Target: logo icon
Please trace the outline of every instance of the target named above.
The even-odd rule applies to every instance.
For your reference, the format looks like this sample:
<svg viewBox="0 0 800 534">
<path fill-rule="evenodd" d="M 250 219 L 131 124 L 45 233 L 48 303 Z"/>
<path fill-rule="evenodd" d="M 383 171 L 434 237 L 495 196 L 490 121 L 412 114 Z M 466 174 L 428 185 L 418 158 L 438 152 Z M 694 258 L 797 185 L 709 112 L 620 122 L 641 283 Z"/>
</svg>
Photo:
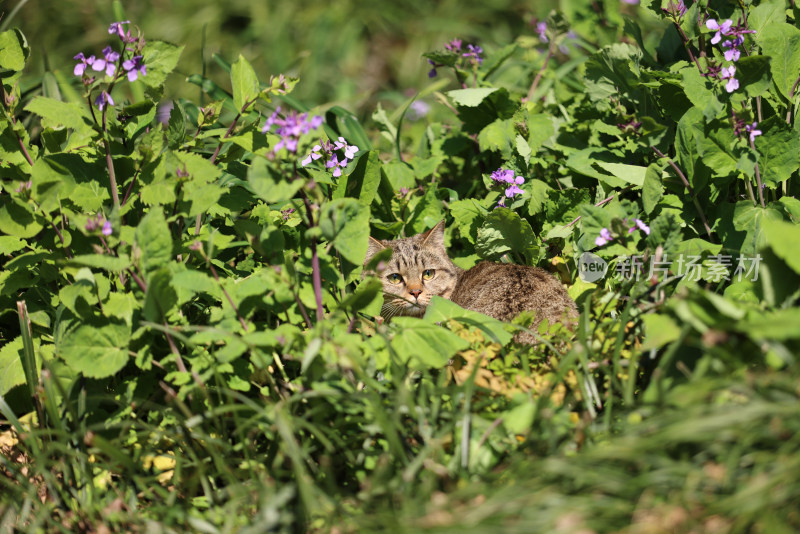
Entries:
<svg viewBox="0 0 800 534">
<path fill-rule="evenodd" d="M 601 279 L 606 275 L 608 268 L 607 262 L 601 258 L 589 252 L 584 252 L 580 257 L 578 262 L 579 270 L 579 277 L 586 282 L 595 282 Z"/>
</svg>

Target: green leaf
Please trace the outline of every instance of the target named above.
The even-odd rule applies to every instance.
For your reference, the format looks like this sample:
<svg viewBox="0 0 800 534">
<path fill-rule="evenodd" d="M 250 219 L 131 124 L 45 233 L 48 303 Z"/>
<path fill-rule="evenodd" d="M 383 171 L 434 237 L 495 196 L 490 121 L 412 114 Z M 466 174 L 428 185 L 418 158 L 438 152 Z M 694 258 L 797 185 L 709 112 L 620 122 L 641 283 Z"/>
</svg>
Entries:
<svg viewBox="0 0 800 534">
<path fill-rule="evenodd" d="M 356 311 L 361 311 L 366 314 L 372 316 L 380 315 L 382 305 L 383 285 L 381 281 L 375 278 L 368 278 L 358 285 L 354 292 L 343 299 L 339 306 L 344 309 L 350 309 Z"/>
<path fill-rule="evenodd" d="M 441 368 L 445 366 L 453 355 L 469 346 L 468 342 L 450 331 L 425 320 L 409 317 L 397 317 L 391 322 L 400 330 L 391 341 L 391 347 L 403 362 L 416 362 L 426 368 Z"/>
<path fill-rule="evenodd" d="M 781 220 L 765 219 L 763 223 L 763 231 L 765 235 L 765 242 L 777 256 L 784 260 L 795 272 L 800 273 L 800 227 L 796 224 Z"/>
<path fill-rule="evenodd" d="M 595 164 L 614 176 L 627 183 L 641 187 L 643 185 L 647 168 L 640 166 L 615 163 L 610 163 L 599 161 Z"/>
<path fill-rule="evenodd" d="M 20 250 L 24 249 L 27 245 L 26 241 L 14 236 L 0 236 L 0 255 L 9 255 Z"/>
<path fill-rule="evenodd" d="M 473 244 L 477 241 L 478 231 L 488 211 L 475 199 L 469 199 L 459 200 L 450 204 L 450 213 L 453 217 L 455 223 L 459 230 L 460 234 Z"/>
<path fill-rule="evenodd" d="M 83 255 L 77 255 L 69 259 L 67 263 L 81 266 L 90 267 L 116 272 L 124 270 L 131 265 L 130 258 L 124 255 L 117 257 L 104 254 L 85 254 Z"/>
<path fill-rule="evenodd" d="M 478 136 L 479 148 L 483 151 L 498 151 L 506 158 L 510 158 L 512 149 L 516 144 L 516 132 L 512 119 L 503 120 L 499 119 L 482 129 Z"/>
<path fill-rule="evenodd" d="M 653 163 L 647 169 L 644 180 L 642 194 L 642 201 L 644 210 L 647 215 L 651 214 L 663 196 L 662 174 L 663 170 L 663 165 L 658 163 Z"/>
<path fill-rule="evenodd" d="M 143 51 L 143 61 L 147 68 L 147 75 L 138 77 L 142 82 L 149 87 L 157 88 L 164 84 L 168 75 L 175 69 L 184 46 L 178 46 L 162 41 L 147 41 L 146 45 Z"/>
<path fill-rule="evenodd" d="M 167 267 L 163 267 L 149 275 L 143 310 L 143 314 L 149 321 L 160 323 L 164 321 L 172 308 L 176 305 L 178 300 L 176 292 L 171 283 L 171 272 Z"/>
<path fill-rule="evenodd" d="M 361 265 L 364 261 L 368 249 L 370 212 L 368 207 L 351 198 L 333 199 L 326 204 L 322 211 L 319 224 L 323 234 L 328 241 L 332 243 L 342 256 L 354 265 Z"/>
<path fill-rule="evenodd" d="M 475 107 L 479 105 L 491 94 L 498 90 L 497 88 L 471 88 L 469 89 L 465 89 L 453 90 L 446 93 L 448 97 L 450 97 L 456 105 L 468 107 Z"/>
<path fill-rule="evenodd" d="M 763 55 L 771 57 L 770 69 L 772 73 L 773 83 L 784 97 L 788 100 L 800 69 L 800 30 L 785 22 L 771 24 L 767 30 L 756 35 L 756 40 L 762 50 Z"/>
<path fill-rule="evenodd" d="M 754 143 L 759 154 L 759 164 L 762 181 L 764 183 L 775 185 L 787 180 L 800 168 L 800 137 L 782 121 L 770 120 L 760 125 L 764 130 L 763 135 L 756 138 Z"/>
<path fill-rule="evenodd" d="M 25 106 L 25 110 L 40 116 L 42 119 L 42 126 L 48 128 L 66 127 L 75 130 L 92 130 L 90 122 L 90 117 L 86 111 L 84 106 L 69 102 L 63 102 L 52 98 L 48 98 L 41 96 L 36 96 Z"/>
<path fill-rule="evenodd" d="M 770 58 L 765 56 L 747 56 L 739 59 L 736 64 L 736 76 L 740 82 L 740 86 L 745 92 L 747 96 L 752 98 L 763 95 L 771 86 L 772 82 L 770 74 Z"/>
<path fill-rule="evenodd" d="M 704 127 L 703 123 L 695 123 L 693 126 L 697 149 L 704 163 L 718 176 L 725 176 L 738 172 L 738 158 L 733 151 L 735 140 L 733 130 L 727 121 L 716 120 Z"/>
<path fill-rule="evenodd" d="M 5 343 L 0 350 L 0 396 L 4 395 L 14 387 L 24 384 L 26 380 L 22 364 L 23 341 L 21 336 Z M 37 364 L 40 359 L 36 358 Z"/>
<path fill-rule="evenodd" d="M 412 214 L 408 221 L 407 226 L 411 228 L 414 233 L 420 233 L 431 228 L 444 218 L 442 207 L 442 203 L 437 196 L 435 187 L 428 187 L 423 198 L 417 203 Z"/>
<path fill-rule="evenodd" d="M 484 332 L 491 341 L 506 345 L 514 335 L 506 330 L 506 326 L 503 322 L 475 311 L 466 310 L 449 300 L 435 295 L 426 309 L 423 319 L 430 322 L 444 324 L 448 320 L 453 319 L 468 326 L 477 328 Z"/>
<path fill-rule="evenodd" d="M 114 375 L 122 369 L 129 359 L 128 346 L 130 335 L 130 327 L 123 323 L 104 322 L 99 324 L 83 324 L 67 332 L 61 342 L 57 347 L 57 355 L 61 357 L 69 367 L 91 378 L 104 378 Z"/>
<path fill-rule="evenodd" d="M 25 38 L 22 32 L 15 28 L 10 30 L 0 33 L 0 69 L 12 71 L 20 71 L 24 69 L 26 60 L 30 52 Z"/>
<path fill-rule="evenodd" d="M 7 235 L 22 238 L 31 238 L 35 236 L 42 230 L 43 226 L 38 220 L 35 215 L 32 207 L 18 199 L 5 194 L 0 197 L 0 231 Z"/>
<path fill-rule="evenodd" d="M 381 179 L 381 163 L 377 151 L 371 151 L 366 154 L 360 156 L 353 170 L 346 178 L 347 182 L 344 193 L 347 197 L 356 198 L 359 202 L 365 206 L 369 206 L 375 197 L 379 187 Z"/>
<path fill-rule="evenodd" d="M 281 179 L 276 180 L 271 173 L 271 169 L 264 160 L 256 159 L 251 165 L 247 173 L 247 177 L 248 183 L 253 192 L 261 199 L 270 204 L 276 204 L 284 202 L 291 199 L 304 185 L 304 180 L 298 179 L 291 182 L 287 182 Z"/>
<path fill-rule="evenodd" d="M 777 340 L 779 341 L 800 338 L 800 308 L 795 307 L 773 311 L 750 313 L 747 318 L 741 321 L 736 325 L 736 329 L 757 340 Z"/>
<path fill-rule="evenodd" d="M 767 220 L 783 221 L 783 217 L 779 210 L 774 207 L 770 206 L 763 208 L 759 206 L 755 206 L 749 201 L 741 201 L 736 204 L 734 212 L 733 223 L 736 230 L 747 232 L 741 248 L 741 253 L 747 255 L 755 255 L 759 249 L 767 243 L 764 231 L 764 225 Z"/>
<path fill-rule="evenodd" d="M 150 209 L 147 214 L 143 217 L 135 231 L 134 244 L 140 251 L 140 265 L 146 277 L 153 271 L 169 263 L 173 256 L 173 241 L 161 207 L 156 206 Z"/>
<path fill-rule="evenodd" d="M 231 80 L 234 105 L 239 112 L 245 111 L 245 104 L 249 104 L 257 98 L 260 93 L 260 88 L 258 79 L 254 70 L 248 61 L 241 55 L 237 59 L 231 66 Z"/>
<path fill-rule="evenodd" d="M 505 208 L 497 208 L 488 215 L 484 223 L 478 231 L 478 236 L 475 247 L 476 252 L 483 258 L 495 259 L 507 252 L 516 252 L 521 254 L 529 261 L 535 257 L 538 249 L 537 240 L 529 223 L 512 210 Z"/>
</svg>

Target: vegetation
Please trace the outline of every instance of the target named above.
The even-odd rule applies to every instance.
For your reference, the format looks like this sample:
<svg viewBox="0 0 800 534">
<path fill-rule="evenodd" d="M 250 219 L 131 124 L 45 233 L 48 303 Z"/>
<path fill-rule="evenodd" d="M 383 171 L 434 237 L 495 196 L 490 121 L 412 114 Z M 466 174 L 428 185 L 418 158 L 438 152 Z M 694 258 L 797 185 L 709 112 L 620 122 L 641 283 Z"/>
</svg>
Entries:
<svg viewBox="0 0 800 534">
<path fill-rule="evenodd" d="M 794 532 L 800 528 L 800 388 L 800 226 L 797 90 L 800 73 L 800 37 L 795 6 L 776 0 L 753 3 L 565 3 L 537 14 L 500 1 L 469 9 L 456 2 L 319 6 L 246 9 L 235 1 L 228 12 L 176 1 L 180 24 L 169 23 L 157 7 L 68 10 L 60 26 L 36 17 L 23 2 L 0 21 L 0 69 L 3 103 L 0 134 L 0 529 L 40 531 L 228 531 L 679 532 Z M 361 275 L 368 239 L 418 234 L 444 219 L 453 260 L 465 269 L 482 259 L 540 265 L 560 276 L 582 312 L 577 328 L 539 328 L 541 344 L 513 344 L 513 333 L 532 324 L 530 315 L 507 325 L 437 298 L 422 318 L 380 319 L 381 283 Z M 193 37 L 190 49 L 163 33 L 176 27 Z M 408 13 L 420 15 L 420 31 L 407 28 Z M 298 45 L 292 29 L 313 29 Z"/>
</svg>

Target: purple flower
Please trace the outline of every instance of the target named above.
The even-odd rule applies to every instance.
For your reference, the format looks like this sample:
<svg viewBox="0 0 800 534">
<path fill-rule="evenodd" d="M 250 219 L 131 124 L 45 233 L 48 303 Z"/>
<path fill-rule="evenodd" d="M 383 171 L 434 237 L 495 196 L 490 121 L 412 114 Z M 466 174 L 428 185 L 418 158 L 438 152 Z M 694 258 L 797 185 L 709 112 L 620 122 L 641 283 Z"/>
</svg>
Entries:
<svg viewBox="0 0 800 534">
<path fill-rule="evenodd" d="M 124 31 L 123 24 L 129 24 L 131 21 L 122 21 L 120 22 L 115 22 L 110 25 L 108 31 L 109 34 L 116 34 L 124 41 L 126 36 Z"/>
<path fill-rule="evenodd" d="M 614 239 L 610 232 L 608 228 L 603 228 L 600 233 L 600 235 L 596 238 L 595 243 L 598 246 L 603 246 Z"/>
<path fill-rule="evenodd" d="M 323 159 L 326 168 L 331 169 L 333 177 L 339 177 L 342 173 L 342 169 L 346 167 L 358 151 L 358 147 L 354 145 L 348 145 L 346 141 L 343 137 L 339 137 L 335 143 L 331 143 L 328 141 L 321 140 L 320 144 L 314 146 L 311 151 L 301 162 L 301 166 L 305 167 L 313 161 Z M 341 151 L 344 153 L 342 157 L 335 151 Z"/>
<path fill-rule="evenodd" d="M 437 76 L 437 70 L 436 70 L 438 66 L 433 60 L 429 59 L 428 60 L 429 64 L 433 66 L 432 67 L 431 69 L 428 73 L 428 78 L 432 78 Z"/>
<path fill-rule="evenodd" d="M 641 230 L 647 235 L 651 234 L 650 233 L 650 228 L 644 222 L 639 219 L 634 219 L 635 226 L 630 228 L 628 232 L 633 233 L 636 229 L 637 227 Z"/>
<path fill-rule="evenodd" d="M 109 45 L 103 51 L 104 57 L 95 59 L 92 65 L 92 70 L 99 71 L 105 70 L 106 75 L 110 77 L 114 75 L 116 67 L 115 63 L 119 60 L 120 54 L 112 49 Z"/>
<path fill-rule="evenodd" d="M 536 31 L 538 35 L 539 40 L 544 43 L 550 42 L 546 33 L 547 29 L 547 25 L 545 21 L 541 21 L 536 24 Z"/>
<path fill-rule="evenodd" d="M 729 35 L 731 28 L 733 24 L 732 20 L 728 19 L 724 21 L 721 26 L 715 19 L 708 19 L 706 22 L 706 27 L 711 30 L 716 30 L 716 34 L 714 36 L 711 40 L 711 44 L 717 44 L 721 39 L 722 35 Z"/>
<path fill-rule="evenodd" d="M 418 120 L 428 114 L 431 108 L 431 107 L 427 102 L 420 100 L 414 100 L 409 107 L 406 115 L 409 121 L 414 121 Z"/>
<path fill-rule="evenodd" d="M 136 80 L 140 74 L 143 76 L 147 75 L 146 67 L 143 63 L 143 56 L 138 55 L 124 61 L 122 65 L 124 70 L 127 72 L 127 77 L 130 82 L 132 82 Z"/>
<path fill-rule="evenodd" d="M 105 108 L 106 104 L 113 106 L 115 105 L 113 100 L 110 95 L 107 91 L 102 91 L 95 100 L 94 104 L 95 103 L 101 111 Z"/>
<path fill-rule="evenodd" d="M 517 195 L 522 194 L 523 190 L 518 186 L 524 183 L 524 178 L 521 176 L 515 176 L 514 170 L 510 170 L 501 168 L 491 174 L 491 179 L 495 182 L 508 185 L 505 190 L 504 195 L 507 198 L 512 198 Z M 505 198 L 501 197 L 498 206 L 505 206 Z"/>
<path fill-rule="evenodd" d="M 74 66 L 74 75 L 79 76 L 83 76 L 86 70 L 87 66 L 92 66 L 96 59 L 94 55 L 93 55 L 88 58 L 85 57 L 83 53 L 79 53 L 73 58 L 80 62 Z"/>
<path fill-rule="evenodd" d="M 462 40 L 460 39 L 454 39 L 445 45 L 445 49 L 452 52 L 460 52 L 461 50 L 462 44 Z"/>
<path fill-rule="evenodd" d="M 468 44 L 467 47 L 467 52 L 463 53 L 461 56 L 467 58 L 474 64 L 480 65 L 484 59 L 480 56 L 483 52 L 481 47 L 476 45 Z"/>
<path fill-rule="evenodd" d="M 293 110 L 284 117 L 279 116 L 281 109 L 279 105 L 275 111 L 266 121 L 261 133 L 266 133 L 271 130 L 272 126 L 277 125 L 277 129 L 275 133 L 281 137 L 281 139 L 274 148 L 274 152 L 278 152 L 282 148 L 286 148 L 287 151 L 295 153 L 297 149 L 299 137 L 310 132 L 320 127 L 323 121 L 322 116 L 314 116 L 310 118 L 308 113 L 303 113 L 299 114 Z"/>
<path fill-rule="evenodd" d="M 491 174 L 491 179 L 497 182 L 505 183 L 510 184 L 514 183 L 514 171 L 501 168 Z"/>
<path fill-rule="evenodd" d="M 720 72 L 720 76 L 723 80 L 727 79 L 728 81 L 725 88 L 728 93 L 732 93 L 734 91 L 739 88 L 739 81 L 734 77 L 736 70 L 735 65 L 730 65 L 727 67 L 723 67 Z"/>
<path fill-rule="evenodd" d="M 103 225 L 102 228 L 101 233 L 105 236 L 110 236 L 112 233 L 112 226 L 110 222 L 111 221 L 106 220 Z"/>
<path fill-rule="evenodd" d="M 679 0 L 677 4 L 671 0 L 666 7 L 662 7 L 662 11 L 664 11 L 674 17 L 680 18 L 685 14 L 687 9 L 685 5 L 683 0 Z"/>
<path fill-rule="evenodd" d="M 745 128 L 746 133 L 748 133 L 750 142 L 753 143 L 755 138 L 756 137 L 762 134 L 762 131 L 755 129 L 758 123 L 755 122 L 751 125 L 746 125 Z"/>
</svg>

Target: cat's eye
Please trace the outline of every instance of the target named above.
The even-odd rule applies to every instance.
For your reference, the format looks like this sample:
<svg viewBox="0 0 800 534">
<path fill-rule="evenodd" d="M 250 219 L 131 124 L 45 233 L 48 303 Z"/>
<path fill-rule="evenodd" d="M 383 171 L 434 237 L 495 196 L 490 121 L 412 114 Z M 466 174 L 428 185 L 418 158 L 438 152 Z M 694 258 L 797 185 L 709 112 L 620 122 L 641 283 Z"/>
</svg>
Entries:
<svg viewBox="0 0 800 534">
<path fill-rule="evenodd" d="M 422 276 L 423 280 L 429 280 L 433 278 L 435 274 L 435 270 L 433 269 L 428 269 L 424 271 L 423 272 Z"/>
<path fill-rule="evenodd" d="M 388 281 L 392 284 L 397 284 L 402 283 L 403 279 L 401 275 L 397 273 L 394 273 L 390 274 L 386 277 Z"/>
</svg>

